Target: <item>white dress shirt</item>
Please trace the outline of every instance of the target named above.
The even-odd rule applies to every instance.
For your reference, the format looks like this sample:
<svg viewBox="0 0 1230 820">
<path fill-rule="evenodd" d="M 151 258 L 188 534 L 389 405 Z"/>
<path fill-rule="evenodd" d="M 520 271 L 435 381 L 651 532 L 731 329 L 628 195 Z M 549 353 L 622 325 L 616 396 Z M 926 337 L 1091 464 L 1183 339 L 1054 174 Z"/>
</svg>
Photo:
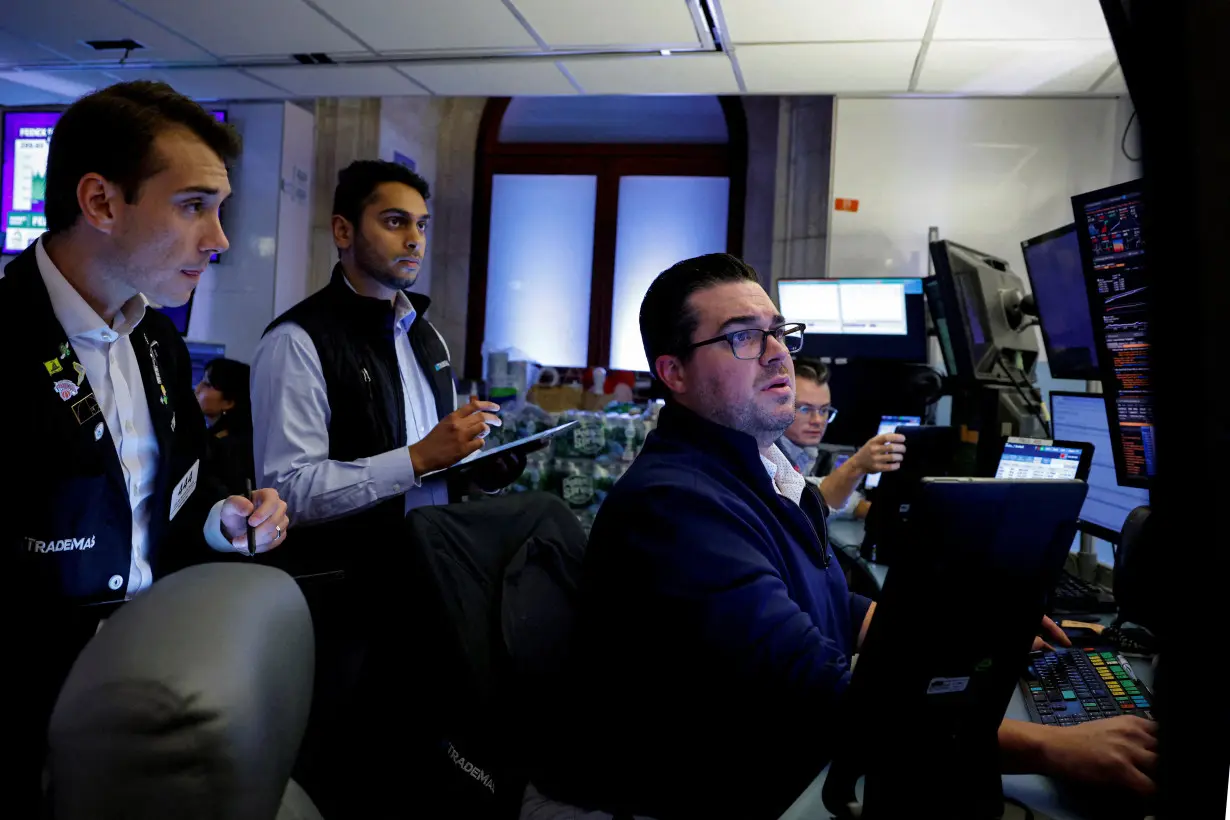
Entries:
<svg viewBox="0 0 1230 820">
<path fill-rule="evenodd" d="M 156 486 L 159 451 L 140 371 L 130 334 L 143 318 L 149 303 L 140 293 L 124 304 L 109 327 L 65 278 L 47 254 L 40 237 L 35 250 L 38 268 L 50 299 L 54 315 L 64 330 L 78 361 L 83 366 L 119 458 L 126 484 L 132 519 L 132 552 L 126 596 L 131 597 L 149 587 L 154 581 L 149 561 L 149 527 L 152 497 Z M 221 534 L 219 526 L 222 501 L 214 506 L 205 526 L 205 537 L 215 550 L 234 550 Z"/>
<path fill-rule="evenodd" d="M 359 512 L 395 495 L 404 495 L 406 513 L 416 507 L 448 503 L 447 484 L 441 477 L 422 482 L 414 473 L 407 446 L 349 462 L 329 459 L 330 404 L 320 360 L 312 339 L 301 326 L 288 321 L 274 328 L 259 343 L 251 367 L 251 390 L 254 419 L 260 420 L 254 430 L 254 453 L 257 472 L 265 485 L 276 488 L 288 506 L 288 515 L 299 524 L 322 522 Z M 413 354 L 408 332 L 418 316 L 405 293 L 397 292 L 394 302 L 394 342 L 403 395 L 408 445 L 422 440 L 439 421 L 431 385 Z"/>
</svg>

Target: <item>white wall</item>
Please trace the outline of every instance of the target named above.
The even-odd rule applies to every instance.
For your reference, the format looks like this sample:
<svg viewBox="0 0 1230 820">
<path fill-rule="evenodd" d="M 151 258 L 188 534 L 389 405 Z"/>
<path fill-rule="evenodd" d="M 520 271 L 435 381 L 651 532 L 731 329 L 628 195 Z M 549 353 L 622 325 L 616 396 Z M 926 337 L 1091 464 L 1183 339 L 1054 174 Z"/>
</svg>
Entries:
<svg viewBox="0 0 1230 820">
<path fill-rule="evenodd" d="M 310 194 L 299 205 L 294 191 L 283 193 L 285 124 L 289 122 L 296 131 L 285 140 L 289 147 L 292 183 L 297 160 L 311 168 L 312 115 L 295 106 L 280 103 L 231 104 L 228 108 L 230 119 L 243 138 L 243 152 L 230 175 L 233 194 L 223 218 L 231 249 L 206 273 L 197 289 L 187 339 L 226 344 L 226 356 L 249 363 L 265 327 L 275 316 L 275 303 L 286 306 L 301 298 L 306 288 Z M 283 215 L 281 205 L 289 198 L 291 203 Z M 282 299 L 274 299 L 280 285 L 284 293 Z M 310 192 L 310 179 L 303 186 Z"/>
<path fill-rule="evenodd" d="M 430 97 L 387 97 L 381 99 L 379 145 L 379 159 L 393 161 L 395 152 L 414 160 L 416 172 L 425 178 L 430 186 L 434 186 L 437 178 L 437 145 L 441 119 L 440 102 Z M 424 294 L 431 293 L 432 269 L 433 231 L 429 228 L 426 254 L 417 280 L 411 290 Z M 433 210 L 429 201 L 429 211 Z"/>
<path fill-rule="evenodd" d="M 281 152 L 281 173 L 273 316 L 278 316 L 307 296 L 310 259 L 312 200 L 313 185 L 311 177 L 314 167 L 315 129 L 314 116 L 308 110 L 286 103 L 284 110 L 284 121 Z"/>
<path fill-rule="evenodd" d="M 831 212 L 828 276 L 922 276 L 927 274 L 927 230 L 934 224 L 942 237 L 1004 258 L 1025 278 L 1019 242 L 1073 221 L 1070 196 L 1114 183 L 1121 130 L 1116 130 L 1116 100 L 1112 99 L 838 99 L 836 115 L 832 197 L 859 199 L 858 212 Z"/>
</svg>

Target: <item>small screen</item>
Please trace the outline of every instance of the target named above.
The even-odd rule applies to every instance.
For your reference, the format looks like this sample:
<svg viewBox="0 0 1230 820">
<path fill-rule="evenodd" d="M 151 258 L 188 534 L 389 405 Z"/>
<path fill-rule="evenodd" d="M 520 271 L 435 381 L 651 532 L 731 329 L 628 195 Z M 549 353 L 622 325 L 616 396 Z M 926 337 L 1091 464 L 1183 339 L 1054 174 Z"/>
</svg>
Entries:
<svg viewBox="0 0 1230 820">
<path fill-rule="evenodd" d="M 46 194 L 46 170 L 49 149 L 55 126 L 62 112 L 35 112 L 11 111 L 3 113 L 3 164 L 0 168 L 3 178 L 0 184 L 0 218 L 4 231 L 2 253 L 20 254 L 46 230 L 45 200 Z M 212 111 L 218 122 L 226 122 L 225 111 Z"/>
<path fill-rule="evenodd" d="M 1090 380 L 1099 380 L 1098 361 L 1081 260 L 1079 237 L 1074 225 L 1066 229 L 1023 242 L 1022 249 L 1037 306 L 1052 377 Z"/>
<path fill-rule="evenodd" d="M 1004 449 L 994 478 L 1016 480 L 1047 479 L 1076 479 L 1079 468 L 1082 451 L 1078 448 L 1070 448 L 1055 446 L 1049 441 L 1029 439 L 1009 439 Z"/>
<path fill-rule="evenodd" d="M 831 280 L 779 281 L 780 309 L 788 321 L 805 323 L 808 334 L 906 335 L 908 331 L 906 296 L 921 294 L 921 281 L 916 279 L 835 279 Z"/>
<path fill-rule="evenodd" d="M 1134 508 L 1150 504 L 1150 495 L 1147 489 L 1120 486 L 1117 479 L 1110 431 L 1106 409 L 1106 397 L 1099 395 L 1073 395 L 1051 394 L 1053 435 L 1062 440 L 1090 443 L 1095 447 L 1088 481 L 1089 491 L 1080 516 L 1082 521 L 1108 531 L 1112 535 L 1119 533 L 1126 518 Z"/>
<path fill-rule="evenodd" d="M 876 433 L 877 436 L 894 432 L 898 426 L 921 426 L 921 417 L 909 416 L 883 416 Z M 882 473 L 868 475 L 863 485 L 867 489 L 872 489 L 879 485 Z"/>
</svg>

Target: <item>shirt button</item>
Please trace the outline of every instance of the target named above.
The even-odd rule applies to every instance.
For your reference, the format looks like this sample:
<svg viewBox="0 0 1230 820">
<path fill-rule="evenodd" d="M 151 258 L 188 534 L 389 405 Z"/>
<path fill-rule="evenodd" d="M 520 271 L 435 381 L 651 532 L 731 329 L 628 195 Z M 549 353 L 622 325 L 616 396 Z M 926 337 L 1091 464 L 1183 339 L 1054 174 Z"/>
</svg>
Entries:
<svg viewBox="0 0 1230 820">
<path fill-rule="evenodd" d="M 396 483 L 392 486 L 395 492 L 400 492 L 401 490 L 401 485 Z"/>
<path fill-rule="evenodd" d="M 122 576 L 117 574 L 110 577 L 108 585 L 111 590 L 119 590 L 122 585 L 124 580 Z"/>
<path fill-rule="evenodd" d="M 106 331 L 101 334 L 103 340 L 107 342 L 112 342 L 116 338 L 114 334 L 108 331 Z"/>
<path fill-rule="evenodd" d="M 125 431 L 129 433 L 135 433 L 135 426 L 131 420 L 126 420 L 124 427 Z"/>
</svg>

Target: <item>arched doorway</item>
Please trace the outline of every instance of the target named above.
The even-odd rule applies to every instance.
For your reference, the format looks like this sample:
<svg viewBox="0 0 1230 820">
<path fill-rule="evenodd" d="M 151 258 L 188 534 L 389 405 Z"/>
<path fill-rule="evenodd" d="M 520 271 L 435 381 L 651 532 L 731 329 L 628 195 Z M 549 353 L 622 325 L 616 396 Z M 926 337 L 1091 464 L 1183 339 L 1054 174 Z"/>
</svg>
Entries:
<svg viewBox="0 0 1230 820">
<path fill-rule="evenodd" d="M 741 255 L 746 177 L 746 124 L 741 101 L 735 97 L 533 97 L 492 99 L 486 106 L 478 138 L 467 328 L 466 375 L 474 379 L 482 373 L 482 350 L 511 347 L 543 365 L 645 370 L 635 318 L 645 289 L 659 271 L 687 256 L 719 251 Z"/>
</svg>

